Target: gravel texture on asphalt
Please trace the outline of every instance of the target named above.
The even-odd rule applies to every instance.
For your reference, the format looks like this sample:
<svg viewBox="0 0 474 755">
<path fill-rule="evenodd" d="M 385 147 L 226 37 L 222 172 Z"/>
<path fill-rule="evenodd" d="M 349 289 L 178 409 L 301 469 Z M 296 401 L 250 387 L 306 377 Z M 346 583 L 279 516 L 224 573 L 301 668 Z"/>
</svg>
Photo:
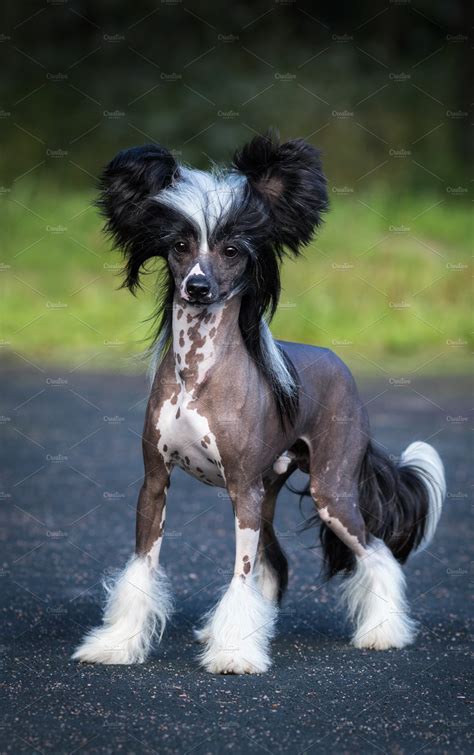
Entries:
<svg viewBox="0 0 474 755">
<path fill-rule="evenodd" d="M 406 566 L 411 606 L 420 626 L 418 641 L 407 650 L 378 652 L 357 650 L 348 645 L 349 629 L 337 603 L 340 580 L 324 583 L 320 575 L 321 558 L 315 530 L 302 532 L 297 496 L 285 490 L 279 498 L 277 529 L 290 561 L 290 586 L 280 614 L 270 673 L 241 677 L 207 675 L 197 664 L 192 629 L 228 579 L 233 567 L 233 522 L 227 493 L 202 485 L 178 471 L 172 479 L 162 560 L 173 584 L 177 610 L 160 646 L 143 666 L 81 666 L 69 658 L 85 630 L 100 621 L 101 575 L 124 564 L 133 548 L 135 502 L 142 478 L 140 437 L 148 389 L 144 378 L 71 372 L 8 369 L 3 373 L 0 414 L 4 461 L 1 487 L 2 557 L 0 566 L 3 692 L 0 752 L 111 753 L 331 752 L 391 753 L 472 752 L 467 721 L 469 654 L 468 634 L 471 544 L 468 487 L 471 460 L 467 424 L 470 391 L 468 379 L 412 377 L 406 380 L 364 379 L 360 389 L 368 405 L 375 437 L 396 455 L 414 439 L 430 440 L 439 450 L 447 467 L 448 499 L 433 545 Z M 302 513 L 311 513 L 308 500 Z"/>
</svg>

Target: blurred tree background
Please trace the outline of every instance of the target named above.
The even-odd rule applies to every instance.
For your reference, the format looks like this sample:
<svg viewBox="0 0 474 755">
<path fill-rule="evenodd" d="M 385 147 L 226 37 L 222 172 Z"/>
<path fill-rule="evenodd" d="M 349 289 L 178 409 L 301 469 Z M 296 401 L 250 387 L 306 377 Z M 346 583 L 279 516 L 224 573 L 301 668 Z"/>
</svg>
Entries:
<svg viewBox="0 0 474 755">
<path fill-rule="evenodd" d="M 468 129 L 471 75 L 468 60 L 471 4 L 465 2 L 415 2 L 302 3 L 291 0 L 235 2 L 226 8 L 214 2 L 52 0 L 8 5 L 1 10 L 0 45 L 4 75 L 0 84 L 0 192 L 4 212 L 2 342 L 5 350 L 32 360 L 117 365 L 116 356 L 139 352 L 146 327 L 138 324 L 151 310 L 153 282 L 137 304 L 124 292 L 115 293 L 117 260 L 100 234 L 100 221 L 91 205 L 96 177 L 104 163 L 125 146 L 156 141 L 171 147 L 179 159 L 205 168 L 211 162 L 228 161 L 237 145 L 272 125 L 285 137 L 302 136 L 323 149 L 333 209 L 319 238 L 308 251 L 306 261 L 284 269 L 285 290 L 274 330 L 279 336 L 322 343 L 357 354 L 372 370 L 390 357 L 460 366 L 471 336 L 468 273 L 472 229 L 469 218 L 469 170 L 472 155 Z"/>
</svg>

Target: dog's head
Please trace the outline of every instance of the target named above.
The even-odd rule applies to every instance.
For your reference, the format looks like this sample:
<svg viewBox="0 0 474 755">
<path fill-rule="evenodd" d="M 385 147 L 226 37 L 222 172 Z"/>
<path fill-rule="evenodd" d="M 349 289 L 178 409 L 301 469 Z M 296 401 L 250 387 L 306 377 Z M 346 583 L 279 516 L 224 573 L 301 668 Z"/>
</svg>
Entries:
<svg viewBox="0 0 474 755">
<path fill-rule="evenodd" d="M 99 204 L 107 219 L 107 228 L 126 255 L 126 285 L 133 291 L 139 284 L 139 275 L 147 260 L 160 256 L 167 261 L 177 294 L 185 300 L 204 305 L 224 300 L 238 293 L 258 297 L 263 311 L 276 305 L 279 292 L 278 264 L 285 249 L 295 254 L 310 241 L 327 205 L 326 181 L 322 172 L 318 150 L 302 140 L 294 140 L 281 144 L 274 134 L 254 138 L 235 154 L 232 166 L 226 170 L 207 173 L 180 166 L 169 151 L 155 144 L 121 151 L 106 167 L 102 176 Z"/>
</svg>

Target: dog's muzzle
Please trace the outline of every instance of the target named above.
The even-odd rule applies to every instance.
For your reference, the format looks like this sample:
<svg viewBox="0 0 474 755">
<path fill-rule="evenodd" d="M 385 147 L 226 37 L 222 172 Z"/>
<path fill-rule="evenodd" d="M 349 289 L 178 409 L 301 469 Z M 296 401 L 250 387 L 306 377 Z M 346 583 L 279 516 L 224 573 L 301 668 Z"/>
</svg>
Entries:
<svg viewBox="0 0 474 755">
<path fill-rule="evenodd" d="M 209 299 L 211 288 L 210 284 L 204 276 L 200 275 L 198 276 L 191 276 L 186 283 L 186 292 L 192 301 L 200 302 L 204 302 Z"/>
</svg>

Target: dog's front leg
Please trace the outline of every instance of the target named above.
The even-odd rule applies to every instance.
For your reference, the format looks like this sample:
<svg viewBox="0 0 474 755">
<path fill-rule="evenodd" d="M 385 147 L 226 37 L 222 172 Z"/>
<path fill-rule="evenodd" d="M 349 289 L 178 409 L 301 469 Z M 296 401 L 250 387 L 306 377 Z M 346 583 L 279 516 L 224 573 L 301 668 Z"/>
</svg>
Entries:
<svg viewBox="0 0 474 755">
<path fill-rule="evenodd" d="M 93 663 L 118 664 L 142 663 L 146 658 L 156 637 L 161 638 L 172 607 L 170 593 L 166 576 L 159 566 L 159 554 L 164 530 L 166 497 L 169 473 L 162 459 L 153 453 L 154 467 L 145 453 L 145 480 L 139 495 L 137 513 L 136 553 L 110 584 L 105 584 L 107 594 L 102 625 L 90 631 L 73 655 L 74 660 Z"/>
<path fill-rule="evenodd" d="M 204 626 L 200 633 L 200 637 L 206 644 L 201 656 L 201 661 L 206 670 L 212 673 L 260 673 L 266 671 L 270 665 L 269 645 L 274 633 L 277 613 L 276 603 L 264 597 L 259 587 L 255 573 L 261 524 L 261 512 L 263 496 L 263 485 L 259 482 L 241 489 L 228 487 L 233 504 L 235 517 L 236 548 L 234 574 L 231 582 L 218 604 L 208 615 Z"/>
</svg>

